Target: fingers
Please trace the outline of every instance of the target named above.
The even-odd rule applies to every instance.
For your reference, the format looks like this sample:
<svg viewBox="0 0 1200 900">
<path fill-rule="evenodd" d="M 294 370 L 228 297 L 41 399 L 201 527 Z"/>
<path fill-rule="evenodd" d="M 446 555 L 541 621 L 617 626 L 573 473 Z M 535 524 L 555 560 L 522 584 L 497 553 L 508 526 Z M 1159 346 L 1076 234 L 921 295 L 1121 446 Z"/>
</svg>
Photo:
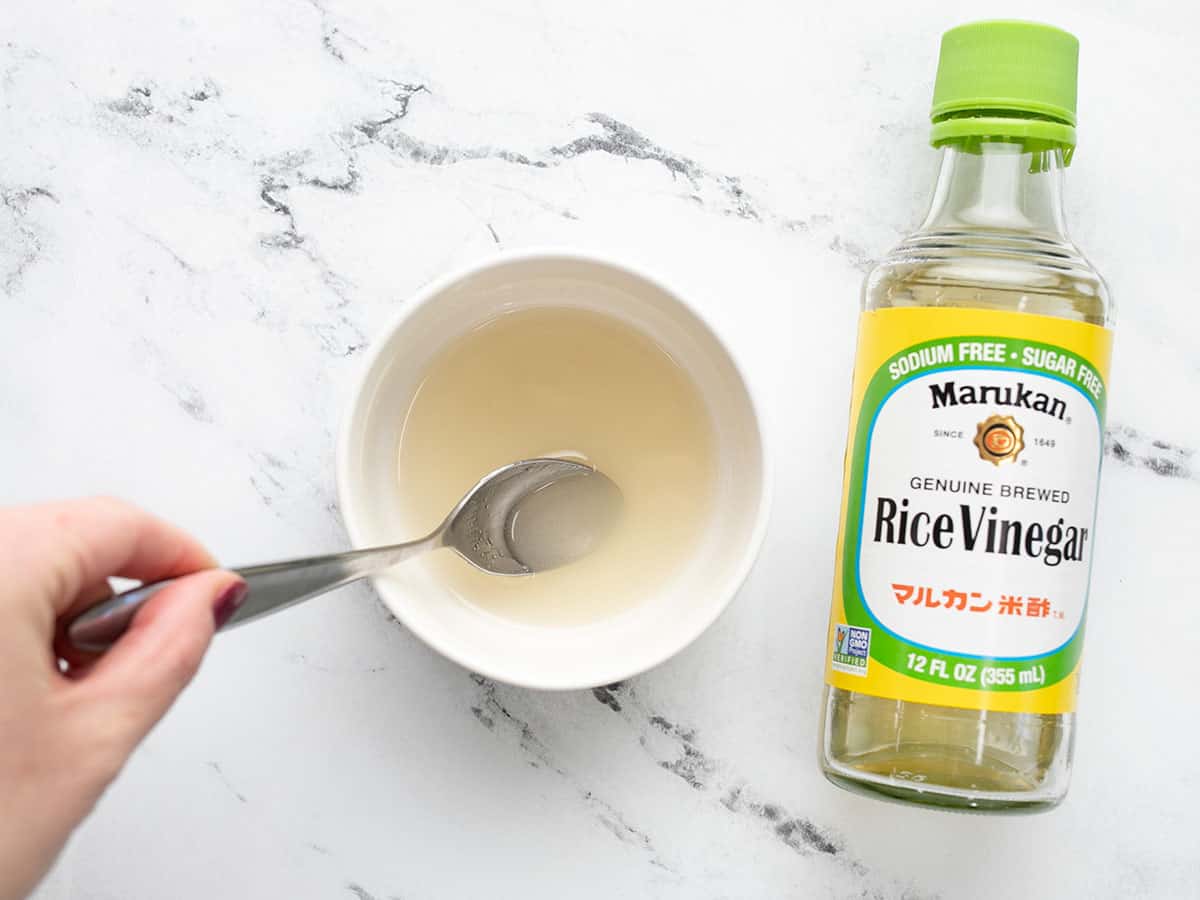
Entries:
<svg viewBox="0 0 1200 900">
<path fill-rule="evenodd" d="M 68 688 L 86 697 L 84 705 L 102 719 L 96 725 L 118 750 L 121 761 L 152 728 L 196 673 L 218 622 L 224 622 L 245 597 L 245 585 L 239 577 L 224 570 L 208 570 L 186 576 L 155 594 L 137 614 L 126 633 L 91 668 L 83 679 Z"/>
<path fill-rule="evenodd" d="M 196 540 L 180 529 L 126 503 L 108 498 L 94 498 L 0 511 L 0 556 L 16 582 L 12 587 L 27 594 L 49 597 L 55 617 L 71 606 L 82 592 L 93 589 L 111 575 L 150 581 L 213 567 L 215 561 Z"/>
<path fill-rule="evenodd" d="M 80 591 L 73 601 L 64 608 L 59 610 L 60 624 L 65 624 L 74 619 L 74 617 L 96 605 L 114 596 L 114 591 L 107 578 L 98 583 L 87 587 Z"/>
</svg>

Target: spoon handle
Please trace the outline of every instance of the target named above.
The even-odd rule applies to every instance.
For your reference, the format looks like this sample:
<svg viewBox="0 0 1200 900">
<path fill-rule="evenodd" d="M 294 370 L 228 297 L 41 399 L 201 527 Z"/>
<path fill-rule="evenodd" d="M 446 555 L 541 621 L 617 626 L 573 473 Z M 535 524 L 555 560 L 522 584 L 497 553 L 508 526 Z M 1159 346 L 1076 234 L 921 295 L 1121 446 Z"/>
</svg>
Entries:
<svg viewBox="0 0 1200 900">
<path fill-rule="evenodd" d="M 408 543 L 233 569 L 247 584 L 247 594 L 242 604 L 224 626 L 223 630 L 272 613 L 349 583 L 431 549 L 443 546 L 441 529 L 428 537 Z M 137 612 L 152 596 L 178 579 L 171 578 L 139 586 L 106 599 L 82 612 L 68 624 L 66 634 L 71 644 L 81 651 L 103 653 L 124 633 Z"/>
</svg>

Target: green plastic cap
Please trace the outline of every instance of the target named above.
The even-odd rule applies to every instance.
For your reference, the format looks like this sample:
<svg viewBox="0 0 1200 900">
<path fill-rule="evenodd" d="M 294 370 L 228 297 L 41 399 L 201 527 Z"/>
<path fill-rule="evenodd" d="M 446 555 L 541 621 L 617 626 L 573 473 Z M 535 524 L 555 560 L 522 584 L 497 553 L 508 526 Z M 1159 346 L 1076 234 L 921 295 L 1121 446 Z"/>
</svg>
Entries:
<svg viewBox="0 0 1200 900">
<path fill-rule="evenodd" d="M 950 30 L 943 34 L 931 113 L 934 145 L 969 136 L 1030 139 L 1073 148 L 1075 134 L 1079 40 L 1064 30 L 1038 23 L 1002 20 L 971 23 Z"/>
</svg>

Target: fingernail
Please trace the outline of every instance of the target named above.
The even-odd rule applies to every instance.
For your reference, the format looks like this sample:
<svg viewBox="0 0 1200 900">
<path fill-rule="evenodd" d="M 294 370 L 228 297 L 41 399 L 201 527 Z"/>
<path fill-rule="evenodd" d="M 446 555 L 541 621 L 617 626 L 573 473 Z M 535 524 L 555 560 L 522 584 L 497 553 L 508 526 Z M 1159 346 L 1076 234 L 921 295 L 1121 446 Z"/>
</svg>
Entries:
<svg viewBox="0 0 1200 900">
<path fill-rule="evenodd" d="M 213 611 L 215 627 L 219 629 L 227 623 L 243 602 L 247 593 L 247 585 L 241 580 L 228 587 L 219 595 L 214 604 Z"/>
</svg>

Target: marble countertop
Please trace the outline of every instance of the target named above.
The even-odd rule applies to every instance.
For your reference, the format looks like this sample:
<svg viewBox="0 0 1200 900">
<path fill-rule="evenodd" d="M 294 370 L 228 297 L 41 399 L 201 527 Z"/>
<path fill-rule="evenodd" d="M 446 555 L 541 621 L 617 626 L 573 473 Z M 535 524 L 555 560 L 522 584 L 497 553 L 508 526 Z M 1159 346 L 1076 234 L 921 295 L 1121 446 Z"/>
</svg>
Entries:
<svg viewBox="0 0 1200 900">
<path fill-rule="evenodd" d="M 733 608 L 695 646 L 656 670 L 609 690 L 544 695 L 482 680 L 437 656 L 395 623 L 364 586 L 220 638 L 191 690 L 145 744 L 73 842 L 38 896 L 50 898 L 393 898 L 1194 897 L 1200 869 L 1195 660 L 1200 653 L 1200 607 L 1192 599 L 1200 529 L 1200 336 L 1193 275 L 1200 172 L 1189 157 L 1200 136 L 1193 39 L 1200 13 L 1176 4 L 1056 4 L 1053 19 L 1082 37 L 1081 146 L 1068 181 L 1072 233 L 1112 284 L 1119 317 L 1074 784 L 1065 806 L 1041 817 L 971 818 L 890 806 L 835 790 L 817 771 L 814 746 L 857 296 L 863 271 L 922 215 L 938 161 L 924 139 L 939 32 L 997 10 L 993 3 L 863 3 L 505 2 L 415 3 L 374 0 L 70 3 L 8 3 L 0 17 L 0 255 L 4 502 L 104 491 L 127 497 L 182 523 L 234 564 L 346 546 L 333 487 L 333 437 L 358 358 L 399 304 L 428 279 L 503 248 L 553 244 L 604 251 L 663 275 L 686 290 L 727 335 L 762 391 L 778 466 L 777 503 L 761 559 Z M 1008 13 L 1046 17 L 1045 3 L 1016 2 Z"/>
</svg>

